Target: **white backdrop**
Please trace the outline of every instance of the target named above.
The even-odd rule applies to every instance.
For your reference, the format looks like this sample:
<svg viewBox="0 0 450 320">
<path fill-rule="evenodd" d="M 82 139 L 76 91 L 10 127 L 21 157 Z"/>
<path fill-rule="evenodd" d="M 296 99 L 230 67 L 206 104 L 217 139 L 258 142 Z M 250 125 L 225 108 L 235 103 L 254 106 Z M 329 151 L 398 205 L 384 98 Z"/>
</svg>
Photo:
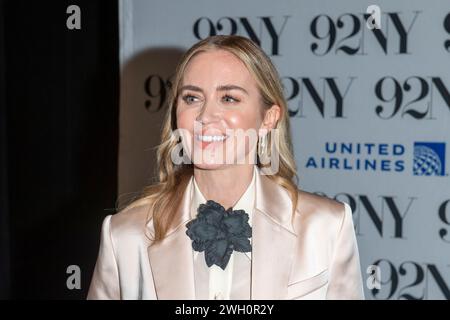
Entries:
<svg viewBox="0 0 450 320">
<path fill-rule="evenodd" d="M 450 9 L 448 1 L 367 1 L 353 0 L 329 1 L 235 1 L 178 1 L 120 0 L 121 62 L 121 100 L 120 123 L 119 192 L 121 204 L 128 201 L 145 185 L 150 183 L 155 171 L 154 147 L 159 142 L 160 128 L 166 100 L 166 83 L 182 53 L 197 41 L 213 34 L 238 34 L 256 40 L 272 59 L 280 72 L 291 112 L 292 133 L 301 189 L 322 194 L 350 204 L 353 210 L 364 279 L 368 278 L 367 267 L 374 264 L 380 267 L 382 284 L 380 291 L 365 288 L 368 299 L 450 299 L 450 179 L 448 174 L 450 165 Z M 381 11 L 381 29 L 370 30 L 366 25 L 366 7 L 377 4 Z"/>
</svg>

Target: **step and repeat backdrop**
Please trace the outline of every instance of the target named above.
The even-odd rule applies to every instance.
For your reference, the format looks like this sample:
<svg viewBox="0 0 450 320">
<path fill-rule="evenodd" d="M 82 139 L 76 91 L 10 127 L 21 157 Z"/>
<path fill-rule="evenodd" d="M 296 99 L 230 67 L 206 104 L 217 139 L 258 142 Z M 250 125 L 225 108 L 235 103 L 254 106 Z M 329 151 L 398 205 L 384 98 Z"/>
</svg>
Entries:
<svg viewBox="0 0 450 320">
<path fill-rule="evenodd" d="M 151 182 L 155 173 L 155 147 L 158 143 L 167 100 L 167 84 L 182 53 L 197 41 L 216 34 L 237 34 L 250 38 L 261 46 L 278 68 L 289 104 L 295 153 L 301 189 L 321 194 L 351 204 L 360 253 L 366 299 L 450 299 L 450 5 L 449 0 L 419 1 L 363 1 L 359 0 L 317 1 L 296 0 L 288 1 L 235 0 L 215 1 L 120 0 L 121 67 L 120 154 L 119 163 L 119 203 L 125 203 L 137 195 L 143 186 Z"/>
</svg>

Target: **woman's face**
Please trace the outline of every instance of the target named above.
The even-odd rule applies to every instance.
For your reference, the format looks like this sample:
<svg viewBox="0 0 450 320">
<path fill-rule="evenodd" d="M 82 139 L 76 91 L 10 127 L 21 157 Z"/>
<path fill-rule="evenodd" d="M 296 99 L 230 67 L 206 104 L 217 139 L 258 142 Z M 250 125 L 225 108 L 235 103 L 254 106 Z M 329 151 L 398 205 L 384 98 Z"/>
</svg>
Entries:
<svg viewBox="0 0 450 320">
<path fill-rule="evenodd" d="M 261 97 L 255 80 L 244 64 L 232 54 L 224 50 L 211 50 L 195 55 L 187 66 L 180 87 L 177 103 L 177 128 L 184 129 L 183 140 L 184 147 L 187 147 L 191 161 L 198 167 L 212 169 L 234 164 L 247 163 L 255 163 L 256 144 L 260 128 L 264 129 Z"/>
</svg>

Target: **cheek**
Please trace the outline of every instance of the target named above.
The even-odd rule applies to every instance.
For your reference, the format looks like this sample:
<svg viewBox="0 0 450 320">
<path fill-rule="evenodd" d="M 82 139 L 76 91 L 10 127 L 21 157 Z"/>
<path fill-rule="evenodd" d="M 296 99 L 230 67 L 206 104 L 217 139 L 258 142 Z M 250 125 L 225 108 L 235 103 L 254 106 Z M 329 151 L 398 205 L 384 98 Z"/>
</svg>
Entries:
<svg viewBox="0 0 450 320">
<path fill-rule="evenodd" d="M 259 119 L 256 113 L 244 113 L 237 111 L 229 111 L 225 116 L 225 120 L 230 128 L 236 129 L 240 128 L 245 129 L 253 128 L 257 128 Z"/>
<path fill-rule="evenodd" d="M 177 128 L 181 128 L 191 130 L 193 127 L 194 121 L 196 117 L 194 113 L 195 112 L 193 112 L 189 110 L 182 110 L 177 112 Z"/>
</svg>

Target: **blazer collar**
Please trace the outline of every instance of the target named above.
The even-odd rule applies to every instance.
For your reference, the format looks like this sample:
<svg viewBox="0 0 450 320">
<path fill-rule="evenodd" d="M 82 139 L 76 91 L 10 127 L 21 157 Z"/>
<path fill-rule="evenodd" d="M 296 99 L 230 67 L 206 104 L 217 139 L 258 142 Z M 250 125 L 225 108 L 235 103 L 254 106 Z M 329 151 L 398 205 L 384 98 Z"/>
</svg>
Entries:
<svg viewBox="0 0 450 320">
<path fill-rule="evenodd" d="M 297 237 L 291 222 L 292 208 L 292 202 L 286 190 L 273 181 L 267 176 L 261 174 L 260 169 L 255 166 L 258 170 L 255 179 L 255 204 L 252 225 L 252 260 L 251 299 L 282 299 L 286 295 L 295 242 Z M 148 247 L 148 252 L 156 293 L 158 299 L 195 299 L 193 252 L 190 238 L 185 234 L 187 222 L 191 220 L 191 198 L 193 190 L 193 177 L 191 177 L 178 210 L 176 223 L 169 231 L 166 237 L 158 243 Z M 153 224 L 151 220 L 147 226 L 153 234 Z"/>
</svg>

